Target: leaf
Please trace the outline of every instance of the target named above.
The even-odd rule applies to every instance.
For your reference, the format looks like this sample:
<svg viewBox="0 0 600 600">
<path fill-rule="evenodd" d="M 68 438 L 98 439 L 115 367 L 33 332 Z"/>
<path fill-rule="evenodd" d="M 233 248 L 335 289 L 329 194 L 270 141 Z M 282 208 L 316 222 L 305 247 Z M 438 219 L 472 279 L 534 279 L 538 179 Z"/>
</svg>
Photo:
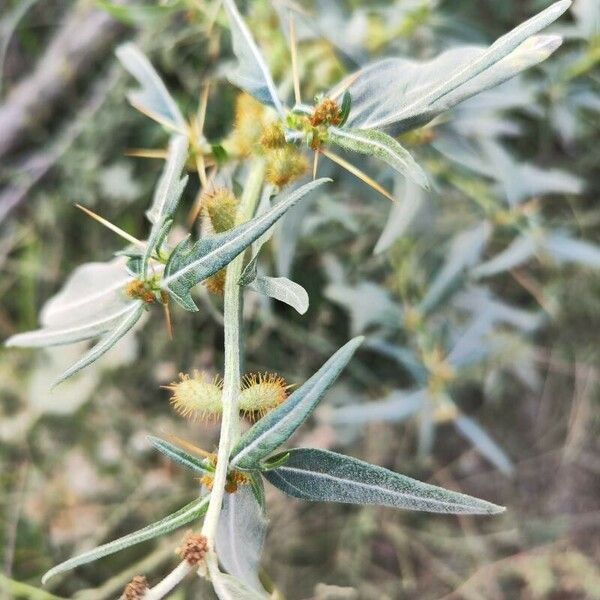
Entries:
<svg viewBox="0 0 600 600">
<path fill-rule="evenodd" d="M 364 338 L 358 337 L 351 340 L 336 352 L 315 374 L 298 389 L 290 395 L 286 401 L 255 424 L 241 439 L 232 452 L 231 466 L 249 469 L 255 469 L 263 459 L 285 442 L 308 418 L 324 395 L 333 384 L 352 357 Z"/>
<path fill-rule="evenodd" d="M 334 425 L 359 425 L 381 421 L 392 423 L 403 422 L 423 407 L 423 398 L 428 394 L 426 390 L 420 389 L 415 391 L 394 391 L 381 401 L 343 406 L 332 412 L 327 421 Z"/>
<path fill-rule="evenodd" d="M 341 129 L 331 126 L 328 131 L 329 141 L 347 150 L 369 155 L 381 159 L 401 174 L 425 189 L 429 189 L 428 177 L 410 154 L 398 141 L 383 132 L 370 129 Z"/>
<path fill-rule="evenodd" d="M 383 130 L 394 135 L 427 122 L 438 114 L 465 99 L 504 81 L 545 58 L 556 48 L 561 39 L 556 36 L 544 36 L 528 39 L 558 18 L 570 5 L 570 0 L 561 0 L 504 35 L 488 48 L 470 47 L 455 48 L 443 53 L 431 61 L 423 62 L 394 58 L 385 59 L 372 64 L 345 79 L 327 95 L 335 96 L 338 90 L 346 88 L 352 95 L 352 108 L 348 121 L 348 126 Z"/>
<path fill-rule="evenodd" d="M 56 575 L 118 552 L 124 549 L 169 533 L 174 530 L 187 524 L 203 515 L 206 511 L 210 495 L 197 499 L 170 515 L 144 528 L 74 557 L 54 567 L 44 574 L 42 581 L 43 585 Z"/>
<path fill-rule="evenodd" d="M 269 596 L 265 594 L 257 592 L 249 588 L 245 584 L 235 577 L 216 570 L 211 570 L 211 578 L 214 590 L 219 600 L 268 600 Z"/>
<path fill-rule="evenodd" d="M 504 250 L 492 258 L 474 268 L 471 272 L 472 277 L 477 278 L 487 277 L 508 271 L 526 262 L 535 255 L 538 247 L 533 235 L 529 232 L 518 237 Z"/>
<path fill-rule="evenodd" d="M 152 6 L 138 5 L 123 5 L 105 0 L 96 0 L 96 4 L 114 18 L 128 25 L 133 25 L 148 26 L 165 19 L 179 9 L 177 3 L 173 5 L 156 5 Z"/>
<path fill-rule="evenodd" d="M 233 0 L 222 0 L 229 19 L 234 53 L 238 61 L 237 69 L 228 75 L 229 81 L 249 93 L 262 103 L 273 106 L 282 118 L 284 115 L 284 111 L 268 67 L 249 30 L 242 18 Z"/>
<path fill-rule="evenodd" d="M 478 262 L 492 231 L 491 226 L 486 220 L 471 229 L 458 234 L 451 243 L 447 254 L 447 258 L 443 266 L 436 275 L 419 306 L 419 310 L 425 315 L 436 309 L 462 281 L 469 267 L 474 266 Z"/>
<path fill-rule="evenodd" d="M 170 459 L 191 470 L 201 474 L 205 474 L 209 472 L 206 461 L 192 455 L 177 446 L 159 438 L 152 436 L 148 436 L 148 438 L 154 447 Z"/>
<path fill-rule="evenodd" d="M 25 347 L 38 347 L 68 344 L 93 338 L 110 330 L 131 309 L 131 301 L 124 293 L 125 286 L 132 280 L 126 269 L 126 260 L 120 257 L 105 263 L 87 263 L 76 268 L 65 283 L 61 291 L 46 302 L 40 313 L 41 329 L 12 336 L 6 342 L 6 346 Z"/>
<path fill-rule="evenodd" d="M 164 168 L 155 191 L 151 206 L 146 213 L 148 220 L 154 224 L 163 222 L 165 218 L 173 216 L 182 193 L 188 180 L 187 176 L 181 178 L 181 174 L 185 166 L 188 156 L 188 138 L 180 135 L 174 135 L 170 139 Z"/>
<path fill-rule="evenodd" d="M 562 232 L 559 232 L 546 236 L 544 247 L 558 263 L 570 262 L 593 268 L 600 268 L 600 246 L 581 240 L 575 239 Z"/>
<path fill-rule="evenodd" d="M 258 276 L 246 285 L 249 289 L 285 303 L 294 308 L 301 315 L 305 314 L 309 306 L 309 299 L 308 294 L 302 286 L 284 277 L 274 277 Z"/>
<path fill-rule="evenodd" d="M 373 251 L 375 255 L 380 254 L 392 246 L 394 242 L 404 235 L 419 213 L 423 206 L 427 197 L 423 189 L 410 180 L 403 181 L 404 187 L 401 200 L 392 204 L 385 227 L 380 236 Z"/>
<path fill-rule="evenodd" d="M 352 98 L 350 92 L 346 91 L 343 96 L 342 103 L 340 110 L 339 119 L 339 126 L 342 127 L 346 122 L 349 116 L 352 104 Z"/>
<path fill-rule="evenodd" d="M 463 415 L 459 415 L 454 421 L 457 430 L 474 445 L 481 454 L 485 457 L 503 473 L 509 476 L 513 471 L 513 467 L 512 463 L 504 451 L 475 420 Z"/>
<path fill-rule="evenodd" d="M 187 125 L 177 105 L 169 93 L 163 82 L 146 56 L 132 43 L 127 43 L 117 47 L 116 54 L 123 66 L 140 84 L 141 89 L 129 93 L 128 98 L 131 104 L 143 113 L 170 129 L 183 133 L 187 132 Z"/>
<path fill-rule="evenodd" d="M 286 195 L 270 210 L 248 222 L 223 233 L 202 238 L 193 245 L 189 239 L 184 240 L 173 250 L 165 269 L 165 277 L 162 282 L 162 287 L 170 292 L 175 300 L 188 310 L 197 310 L 190 294 L 191 288 L 222 269 L 273 225 L 293 206 L 304 196 L 330 179 L 322 178 L 304 185 Z"/>
<path fill-rule="evenodd" d="M 91 364 L 97 360 L 109 350 L 135 325 L 142 315 L 144 311 L 144 305 L 142 301 L 133 302 L 130 309 L 108 334 L 104 337 L 95 345 L 78 361 L 70 367 L 53 383 L 52 388 L 60 383 Z"/>
<path fill-rule="evenodd" d="M 267 520 L 252 491 L 249 486 L 242 486 L 234 494 L 226 494 L 219 520 L 215 541 L 217 554 L 219 561 L 225 570 L 251 588 L 260 592 L 265 592 L 258 575 L 261 556 L 267 529 Z"/>
<path fill-rule="evenodd" d="M 348 503 L 353 504 L 387 506 L 403 509 L 452 514 L 494 514 L 503 512 L 504 508 L 476 498 L 421 482 L 360 460 L 328 451 L 311 448 L 297 448 L 290 451 L 290 458 L 284 466 L 274 471 L 270 471 L 264 474 L 268 481 L 285 493 L 293 497 L 306 500 Z"/>
</svg>

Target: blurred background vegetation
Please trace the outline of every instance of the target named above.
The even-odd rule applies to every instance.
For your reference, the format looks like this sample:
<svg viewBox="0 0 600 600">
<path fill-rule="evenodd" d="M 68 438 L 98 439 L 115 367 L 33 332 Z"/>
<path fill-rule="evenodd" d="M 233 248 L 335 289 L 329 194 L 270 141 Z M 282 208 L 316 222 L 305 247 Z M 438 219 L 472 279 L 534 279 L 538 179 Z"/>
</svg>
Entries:
<svg viewBox="0 0 600 600">
<path fill-rule="evenodd" d="M 335 505 L 308 506 L 268 489 L 271 524 L 264 556 L 264 568 L 286 599 L 555 599 L 600 598 L 600 482 L 598 369 L 600 317 L 600 277 L 589 261 L 533 260 L 491 281 L 489 289 L 517 308 L 543 315 L 543 325 L 514 338 L 505 365 L 497 354 L 457 381 L 452 393 L 463 414 L 477 418 L 513 465 L 502 472 L 440 417 L 431 451 L 419 453 L 419 422 L 371 422 L 362 427 L 332 425 L 331 407 L 376 401 L 411 384 L 411 373 L 377 351 L 362 351 L 297 443 L 336 449 L 410 475 L 507 505 L 507 514 L 493 519 L 439 516 Z M 128 106 L 124 96 L 131 83 L 114 59 L 115 46 L 132 38 L 145 49 L 186 113 L 194 112 L 203 81 L 212 77 L 206 136 L 217 141 L 230 132 L 238 92 L 222 78 L 230 46 L 224 18 L 214 12 L 216 1 L 122 2 L 3 0 L 0 24 L 0 337 L 37 327 L 39 309 L 78 263 L 110 259 L 118 240 L 75 208 L 74 202 L 88 206 L 141 240 L 146 235 L 144 214 L 162 163 L 125 155 L 130 148 L 163 148 L 168 136 Z M 583 0 L 554 28 L 567 36 L 564 46 L 546 63 L 506 89 L 504 100 L 468 129 L 470 112 L 449 117 L 466 137 L 482 135 L 501 143 L 513 161 L 502 181 L 456 164 L 431 141 L 444 138 L 444 123 L 406 140 L 437 180 L 425 225 L 413 223 L 378 256 L 372 252 L 389 215 L 387 201 L 337 171 L 334 191 L 286 219 L 271 256 L 279 270 L 288 270 L 310 292 L 311 308 L 302 319 L 287 307 L 248 297 L 247 369 L 276 371 L 297 384 L 355 332 L 394 331 L 379 309 L 406 305 L 406 298 L 422 296 L 457 233 L 476 223 L 477 207 L 528 177 L 527 202 L 541 203 L 544 227 L 566 228 L 579 239 L 600 243 L 600 145 L 600 8 L 597 0 Z M 197 314 L 174 313 L 175 342 L 162 327 L 145 328 L 116 347 L 100 363 L 50 392 L 49 383 L 82 349 L 70 347 L 42 351 L 0 350 L 0 591 L 7 598 L 115 598 L 131 576 L 141 571 L 158 580 L 175 562 L 173 539 L 141 545 L 52 581 L 45 593 L 37 589 L 42 572 L 70 555 L 144 525 L 189 500 L 199 483 L 152 451 L 144 436 L 171 432 L 209 449 L 217 444 L 217 424 L 188 424 L 171 411 L 164 386 L 192 367 L 219 373 L 222 363 L 222 329 L 217 298 Z M 542 1 L 393 0 L 383 1 L 338 0 L 325 10 L 321 3 L 302 2 L 326 35 L 300 39 L 305 97 L 327 89 L 355 64 L 390 54 L 427 58 L 454 44 L 489 42 L 549 3 Z M 273 8 L 267 0 L 246 1 L 248 21 L 280 82 L 289 71 L 288 47 Z M 443 337 L 456 320 L 456 309 L 446 299 L 425 324 Z M 211 597 L 201 581 L 192 581 L 172 598 Z M 498 376 L 504 367 L 522 367 L 523 377 Z M 502 236 L 494 238 L 487 259 L 502 248 Z M 186 189 L 187 206 L 192 206 L 198 183 Z M 537 165 L 535 176 L 517 169 L 526 162 Z M 574 179 L 551 179 L 557 169 Z M 410 330 L 396 334 L 410 346 Z"/>
</svg>

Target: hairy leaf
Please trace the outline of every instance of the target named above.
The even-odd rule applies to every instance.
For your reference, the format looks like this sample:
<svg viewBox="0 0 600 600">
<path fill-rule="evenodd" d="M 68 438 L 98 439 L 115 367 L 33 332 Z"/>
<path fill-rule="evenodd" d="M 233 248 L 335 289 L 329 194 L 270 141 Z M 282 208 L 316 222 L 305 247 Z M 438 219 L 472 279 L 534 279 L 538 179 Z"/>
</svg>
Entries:
<svg viewBox="0 0 600 600">
<path fill-rule="evenodd" d="M 211 571 L 211 578 L 214 590 L 219 600 L 268 600 L 269 596 L 264 593 L 256 592 L 234 576 L 223 573 L 219 571 Z"/>
<path fill-rule="evenodd" d="M 109 350 L 125 335 L 131 330 L 141 317 L 144 311 L 144 304 L 140 300 L 132 303 L 131 307 L 121 320 L 117 322 L 113 329 L 87 352 L 82 358 L 70 367 L 53 383 L 53 387 L 70 377 L 91 364 L 97 360 Z"/>
<path fill-rule="evenodd" d="M 249 93 L 262 103 L 273 106 L 283 118 L 284 111 L 268 67 L 249 30 L 238 10 L 234 0 L 224 0 L 224 6 L 229 19 L 234 53 L 238 61 L 237 69 L 227 77 L 231 82 Z"/>
<path fill-rule="evenodd" d="M 254 291 L 265 295 L 285 303 L 294 308 L 301 315 L 305 314 L 309 306 L 309 299 L 308 294 L 302 286 L 284 277 L 278 277 L 256 276 L 250 283 L 246 284 L 248 288 Z"/>
<path fill-rule="evenodd" d="M 187 524 L 203 515 L 206 511 L 210 495 L 195 500 L 174 513 L 140 530 L 98 547 L 72 558 L 50 569 L 42 578 L 43 584 L 56 575 L 118 552 L 124 549 L 169 533 L 174 530 Z"/>
<path fill-rule="evenodd" d="M 290 451 L 290 457 L 285 465 L 276 470 L 263 474 L 271 483 L 290 496 L 307 500 L 336 502 L 367 505 L 378 505 L 411 510 L 455 514 L 493 514 L 503 512 L 504 508 L 482 500 L 415 480 L 374 465 L 329 451 L 310 448 L 299 448 Z"/>
<path fill-rule="evenodd" d="M 383 132 L 370 129 L 341 129 L 334 127 L 330 127 L 328 133 L 330 142 L 351 151 L 374 156 L 385 162 L 401 174 L 425 189 L 429 188 L 427 176 L 408 151 L 396 140 Z"/>
<path fill-rule="evenodd" d="M 204 474 L 209 472 L 206 460 L 204 460 L 192 455 L 179 447 L 171 443 L 154 436 L 148 436 L 148 438 L 154 447 L 170 459 L 187 468 L 198 473 Z"/>
<path fill-rule="evenodd" d="M 197 310 L 190 294 L 191 288 L 220 270 L 228 264 L 273 225 L 293 206 L 305 195 L 330 179 L 322 178 L 304 185 L 285 196 L 270 210 L 246 223 L 220 234 L 216 234 L 199 240 L 193 245 L 188 238 L 180 243 L 173 251 L 166 266 L 162 286 L 170 292 L 175 300 L 188 310 Z"/>
<path fill-rule="evenodd" d="M 358 337 L 351 340 L 336 352 L 315 374 L 290 396 L 286 401 L 255 424 L 240 440 L 232 452 L 232 466 L 251 469 L 257 468 L 262 460 L 286 441 L 308 418 L 326 392 L 333 384 L 352 357 L 364 338 Z"/>
<path fill-rule="evenodd" d="M 128 93 L 128 98 L 132 105 L 139 110 L 168 128 L 182 133 L 186 131 L 186 123 L 179 109 L 152 65 L 143 53 L 132 43 L 127 43 L 117 47 L 116 54 L 123 66 L 140 84 L 141 90 Z"/>
<path fill-rule="evenodd" d="M 262 551 L 267 529 L 267 521 L 263 509 L 259 505 L 250 487 L 243 486 L 234 493 L 225 496 L 219 522 L 215 541 L 217 554 L 220 563 L 226 571 L 237 578 L 250 588 L 260 592 L 265 591 L 258 577 L 259 567 Z"/>
</svg>

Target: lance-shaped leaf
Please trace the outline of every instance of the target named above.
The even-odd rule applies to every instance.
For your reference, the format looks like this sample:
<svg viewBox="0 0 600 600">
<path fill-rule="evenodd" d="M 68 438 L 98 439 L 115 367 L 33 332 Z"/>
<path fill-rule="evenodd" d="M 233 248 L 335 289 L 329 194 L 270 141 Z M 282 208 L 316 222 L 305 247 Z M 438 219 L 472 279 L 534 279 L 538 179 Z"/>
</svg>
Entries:
<svg viewBox="0 0 600 600">
<path fill-rule="evenodd" d="M 518 237 L 504 250 L 492 258 L 477 266 L 471 271 L 471 275 L 475 278 L 487 277 L 499 274 L 515 268 L 526 262 L 533 257 L 538 249 L 538 245 L 534 236 L 531 232 L 528 232 Z"/>
<path fill-rule="evenodd" d="M 463 280 L 468 268 L 477 263 L 491 234 L 491 225 L 487 222 L 482 222 L 473 228 L 457 235 L 450 245 L 448 257 L 443 266 L 436 275 L 418 309 L 424 313 L 429 313 L 442 303 Z"/>
<path fill-rule="evenodd" d="M 123 66 L 140 84 L 141 89 L 129 93 L 128 98 L 131 104 L 143 113 L 170 129 L 181 133 L 186 131 L 186 123 L 179 109 L 161 79 L 148 59 L 133 43 L 127 43 L 117 47 L 116 54 Z"/>
<path fill-rule="evenodd" d="M 286 441 L 308 418 L 326 392 L 333 384 L 352 357 L 364 338 L 362 336 L 354 338 L 337 351 L 315 374 L 298 389 L 290 395 L 286 401 L 254 425 L 241 439 L 232 452 L 232 465 L 242 468 L 253 469 L 257 468 L 260 462 Z"/>
<path fill-rule="evenodd" d="M 270 596 L 265 593 L 258 592 L 250 588 L 244 583 L 234 576 L 223 573 L 217 570 L 211 570 L 211 579 L 215 593 L 220 600 L 268 600 Z"/>
<path fill-rule="evenodd" d="M 189 239 L 184 240 L 173 250 L 165 269 L 165 277 L 162 282 L 162 287 L 170 292 L 175 300 L 188 310 L 198 310 L 191 297 L 190 291 L 194 286 L 222 269 L 273 225 L 293 206 L 304 196 L 330 179 L 323 178 L 304 185 L 285 196 L 270 210 L 248 222 L 223 233 L 203 238 L 192 244 Z"/>
<path fill-rule="evenodd" d="M 413 479 L 393 472 L 387 469 L 329 451 L 310 448 L 299 448 L 288 451 L 290 455 L 286 464 L 275 470 L 264 473 L 268 481 L 288 495 L 305 500 L 335 502 L 366 505 L 376 505 L 438 513 L 459 514 L 493 514 L 503 512 L 504 508 L 483 500 L 428 484 Z"/>
<path fill-rule="evenodd" d="M 233 0 L 224 0 L 224 6 L 229 19 L 234 53 L 238 61 L 237 69 L 228 75 L 229 81 L 252 95 L 262 103 L 273 106 L 283 118 L 284 111 L 268 67 L 249 30 L 242 18 Z"/>
<path fill-rule="evenodd" d="M 459 415 L 455 418 L 454 423 L 458 431 L 477 448 L 478 451 L 502 472 L 507 475 L 511 474 L 513 470 L 513 466 L 511 461 L 504 451 L 476 421 L 464 415 Z"/>
<path fill-rule="evenodd" d="M 264 589 L 258 578 L 259 567 L 262 551 L 267 529 L 267 520 L 262 509 L 259 505 L 250 486 L 243 486 L 234 493 L 225 496 L 218 526 L 215 543 L 219 561 L 226 571 L 254 590 L 264 593 Z"/>
<path fill-rule="evenodd" d="M 194 456 L 175 445 L 160 438 L 152 436 L 148 436 L 149 440 L 156 449 L 175 462 L 197 473 L 204 474 L 209 472 L 207 461 Z"/>
<path fill-rule="evenodd" d="M 169 533 L 178 528 L 183 526 L 200 517 L 206 512 L 210 495 L 208 495 L 193 501 L 174 513 L 144 528 L 113 541 L 95 548 L 70 559 L 50 569 L 42 578 L 43 585 L 51 578 L 59 574 L 110 555 L 132 546 Z"/>
<path fill-rule="evenodd" d="M 185 136 L 173 135 L 169 142 L 167 157 L 164 168 L 155 191 L 151 206 L 146 213 L 148 220 L 153 224 L 162 223 L 165 218 L 173 216 L 182 193 L 188 180 L 187 176 L 182 178 L 181 175 L 188 157 L 188 140 Z"/>
<path fill-rule="evenodd" d="M 408 151 L 396 140 L 383 132 L 370 129 L 341 129 L 331 126 L 328 131 L 329 141 L 347 150 L 373 156 L 382 160 L 404 176 L 425 189 L 429 188 L 427 176 Z"/>
<path fill-rule="evenodd" d="M 357 425 L 381 421 L 397 423 L 406 420 L 422 408 L 428 392 L 424 389 L 409 391 L 394 391 L 381 401 L 343 406 L 336 410 L 327 418 L 327 422 L 337 425 Z"/>
<path fill-rule="evenodd" d="M 144 311 L 144 304 L 141 300 L 132 303 L 131 307 L 124 315 L 121 320 L 117 322 L 113 329 L 107 334 L 96 344 L 79 360 L 70 367 L 53 383 L 53 387 L 65 380 L 96 361 L 115 345 L 121 338 L 127 334 L 140 319 Z"/>
<path fill-rule="evenodd" d="M 563 14 L 571 4 L 570 0 L 561 0 L 504 35 L 488 48 L 468 47 L 454 48 L 427 62 L 420 62 L 403 59 L 390 58 L 374 63 L 351 75 L 328 94 L 333 97 L 342 89 L 348 89 L 352 96 L 352 107 L 347 125 L 351 127 L 382 129 L 394 135 L 428 121 L 438 114 L 465 99 L 502 82 L 548 57 L 560 45 L 560 38 L 553 36 L 531 37 Z"/>
<path fill-rule="evenodd" d="M 245 284 L 247 288 L 285 303 L 292 307 L 301 315 L 305 314 L 309 306 L 309 299 L 308 294 L 302 286 L 284 277 L 277 277 L 257 276 L 247 284 Z"/>
</svg>

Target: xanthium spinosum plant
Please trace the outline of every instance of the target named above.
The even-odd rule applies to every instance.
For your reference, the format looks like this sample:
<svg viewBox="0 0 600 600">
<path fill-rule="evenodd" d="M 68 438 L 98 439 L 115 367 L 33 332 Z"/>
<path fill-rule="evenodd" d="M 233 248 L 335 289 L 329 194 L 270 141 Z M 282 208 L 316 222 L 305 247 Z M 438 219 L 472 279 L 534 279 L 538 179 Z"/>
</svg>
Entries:
<svg viewBox="0 0 600 600">
<path fill-rule="evenodd" d="M 46 303 L 40 315 L 41 329 L 10 337 L 8 346 L 47 347 L 97 339 L 92 347 L 53 383 L 57 385 L 93 363 L 131 331 L 145 314 L 157 320 L 157 306 L 168 315 L 175 305 L 188 312 L 199 311 L 194 294 L 198 285 L 223 296 L 224 372 L 222 379 L 198 372 L 183 375 L 168 387 L 175 411 L 194 420 L 219 419 L 222 427 L 216 455 L 178 439 L 149 438 L 155 449 L 196 475 L 202 483 L 198 496 L 182 508 L 145 528 L 66 560 L 46 573 L 43 580 L 190 524 L 199 528 L 186 536 L 178 550 L 182 562 L 164 579 L 151 587 L 143 575 L 133 578 L 122 597 L 152 600 L 166 596 L 192 570 L 211 581 L 218 598 L 268 598 L 269 592 L 257 574 L 267 526 L 264 480 L 290 496 L 304 500 L 383 506 L 436 513 L 493 515 L 505 510 L 495 504 L 428 484 L 342 454 L 315 448 L 281 448 L 310 416 L 364 341 L 363 330 L 370 311 L 358 311 L 361 291 L 340 281 L 325 293 L 351 311 L 356 336 L 339 349 L 304 383 L 294 389 L 275 373 L 241 374 L 244 289 L 275 298 L 304 315 L 310 303 L 306 289 L 287 278 L 261 275 L 257 260 L 279 219 L 311 193 L 325 190 L 331 179 L 317 178 L 320 157 L 325 157 L 390 199 L 405 195 L 400 213 L 390 217 L 398 230 L 406 228 L 430 184 L 431 177 L 399 141 L 423 134 L 423 127 L 448 110 L 508 80 L 549 57 L 562 44 L 560 35 L 537 35 L 569 9 L 570 0 L 560 0 L 487 47 L 456 47 L 425 63 L 394 57 L 376 61 L 351 74 L 307 104 L 301 96 L 293 11 L 286 12 L 291 46 L 294 103 L 281 92 L 234 0 L 223 0 L 237 66 L 227 76 L 240 91 L 233 132 L 219 143 L 209 143 L 203 131 L 207 115 L 208 81 L 194 117 L 186 119 L 147 57 L 131 42 L 116 49 L 118 59 L 140 86 L 127 96 L 132 106 L 162 126 L 170 134 L 163 170 L 146 213 L 149 229 L 146 241 L 137 240 L 96 215 L 92 215 L 129 242 L 110 262 L 83 264 L 72 273 L 61 291 Z M 450 394 L 450 384 L 465 368 L 485 358 L 471 350 L 498 321 L 534 329 L 538 316 L 519 312 L 490 296 L 483 286 L 457 297 L 456 290 L 466 270 L 476 266 L 473 277 L 482 280 L 527 259 L 541 246 L 565 257 L 583 244 L 563 234 L 540 235 L 541 224 L 526 211 L 519 212 L 522 235 L 508 249 L 486 262 L 477 264 L 490 235 L 491 222 L 503 224 L 513 211 L 488 210 L 485 220 L 457 236 L 443 265 L 420 302 L 399 313 L 383 292 L 375 305 L 384 334 L 370 338 L 363 347 L 397 359 L 414 376 L 415 388 L 374 404 L 342 407 L 328 417 L 337 424 L 382 419 L 400 420 L 419 413 L 422 423 L 422 447 L 431 445 L 432 423 L 452 420 L 467 437 L 487 448 L 487 457 L 508 472 L 509 461 L 475 422 L 461 414 Z M 486 305 L 484 317 L 458 336 L 448 336 L 443 328 L 428 330 L 425 323 L 450 296 L 467 310 Z M 181 198 L 191 171 L 200 180 L 201 192 L 191 217 L 201 217 L 205 226 L 198 240 L 189 235 L 173 246 L 172 232 Z M 401 184 L 393 193 L 334 151 L 338 149 L 374 158 L 396 172 Z M 493 174 L 506 189 L 511 210 L 526 196 L 507 180 L 511 160 L 497 144 L 485 149 L 498 168 Z M 411 341 L 409 349 L 388 342 L 388 332 L 396 332 L 399 323 Z M 388 249 L 395 238 L 386 228 L 375 251 Z M 444 139 L 453 141 L 458 133 L 452 130 L 438 140 L 441 153 Z M 248 416 L 252 426 L 242 433 L 240 416 Z"/>
</svg>

